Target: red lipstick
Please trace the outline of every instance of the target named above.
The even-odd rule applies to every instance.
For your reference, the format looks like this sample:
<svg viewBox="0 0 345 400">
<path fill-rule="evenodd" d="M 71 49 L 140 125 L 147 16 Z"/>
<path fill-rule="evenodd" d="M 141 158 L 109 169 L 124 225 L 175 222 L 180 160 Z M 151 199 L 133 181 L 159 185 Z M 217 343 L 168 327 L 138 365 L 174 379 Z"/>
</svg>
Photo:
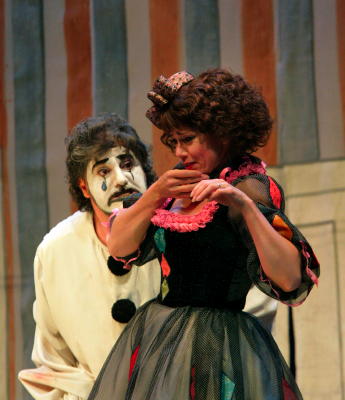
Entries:
<svg viewBox="0 0 345 400">
<path fill-rule="evenodd" d="M 192 169 L 194 164 L 196 164 L 194 162 L 190 162 L 188 163 L 184 163 L 185 170 L 186 169 Z"/>
</svg>

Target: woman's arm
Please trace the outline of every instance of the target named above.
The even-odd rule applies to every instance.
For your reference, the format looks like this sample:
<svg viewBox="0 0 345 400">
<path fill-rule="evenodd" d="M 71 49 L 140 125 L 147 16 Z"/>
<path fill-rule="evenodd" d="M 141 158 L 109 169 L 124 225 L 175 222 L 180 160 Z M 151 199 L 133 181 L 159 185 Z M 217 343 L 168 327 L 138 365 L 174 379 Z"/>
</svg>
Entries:
<svg viewBox="0 0 345 400">
<path fill-rule="evenodd" d="M 196 185 L 191 194 L 192 200 L 196 201 L 200 201 L 206 198 L 209 200 L 214 200 L 224 205 L 235 208 L 242 216 L 246 224 L 252 238 L 258 254 L 262 268 L 268 278 L 284 291 L 288 292 L 298 288 L 301 282 L 301 262 L 300 255 L 296 247 L 288 240 L 279 234 L 271 225 L 257 207 L 254 201 L 248 197 L 245 193 L 235 187 L 220 179 L 206 180 Z"/>
<path fill-rule="evenodd" d="M 188 198 L 191 191 L 198 182 L 209 177 L 197 171 L 191 170 L 179 170 L 170 170 L 163 174 L 141 197 L 137 202 L 127 209 L 119 213 L 113 222 L 108 240 L 108 247 L 111 255 L 118 258 L 124 257 L 136 251 L 144 239 L 152 217 L 156 209 L 160 207 L 163 200 L 170 197 L 175 198 Z"/>
<path fill-rule="evenodd" d="M 297 289 L 301 282 L 301 261 L 300 254 L 296 247 L 288 240 L 279 234 L 271 225 L 260 211 L 252 200 L 248 198 L 242 210 L 242 215 L 253 240 L 263 269 L 268 278 L 284 291 L 287 292 Z"/>
</svg>

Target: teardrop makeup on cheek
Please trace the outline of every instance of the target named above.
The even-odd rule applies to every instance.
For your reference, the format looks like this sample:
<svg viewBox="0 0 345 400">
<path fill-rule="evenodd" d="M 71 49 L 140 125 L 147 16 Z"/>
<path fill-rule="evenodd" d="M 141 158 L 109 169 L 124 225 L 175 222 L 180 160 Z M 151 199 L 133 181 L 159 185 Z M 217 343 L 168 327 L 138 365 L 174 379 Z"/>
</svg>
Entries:
<svg viewBox="0 0 345 400">
<path fill-rule="evenodd" d="M 101 188 L 104 192 L 105 191 L 107 190 L 106 178 L 104 176 L 104 179 L 102 183 Z"/>
</svg>

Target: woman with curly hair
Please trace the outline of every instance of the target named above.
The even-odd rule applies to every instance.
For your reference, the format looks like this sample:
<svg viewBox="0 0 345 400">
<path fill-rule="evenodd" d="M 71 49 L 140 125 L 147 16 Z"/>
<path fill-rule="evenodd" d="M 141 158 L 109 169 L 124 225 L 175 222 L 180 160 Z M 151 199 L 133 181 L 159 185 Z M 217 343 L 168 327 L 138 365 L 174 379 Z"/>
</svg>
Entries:
<svg viewBox="0 0 345 400">
<path fill-rule="evenodd" d="M 278 183 L 266 174 L 265 164 L 251 154 L 267 142 L 272 124 L 267 106 L 260 93 L 240 76 L 223 69 L 212 69 L 196 77 L 180 71 L 169 78 L 159 77 L 148 96 L 155 104 L 147 112 L 148 119 L 163 132 L 161 139 L 181 161 L 180 168 L 166 171 L 131 208 L 114 213 L 108 245 L 112 255 L 128 269 L 133 263 L 140 265 L 155 254 L 159 257 L 162 273 L 161 295 L 140 308 L 128 325 L 107 359 L 91 393 L 90 399 L 177 400 L 283 400 L 302 399 L 301 394 L 271 334 L 250 314 L 243 312 L 247 294 L 252 284 L 268 295 L 290 306 L 302 304 L 319 276 L 319 265 L 307 241 L 284 214 L 284 194 Z"/>
</svg>

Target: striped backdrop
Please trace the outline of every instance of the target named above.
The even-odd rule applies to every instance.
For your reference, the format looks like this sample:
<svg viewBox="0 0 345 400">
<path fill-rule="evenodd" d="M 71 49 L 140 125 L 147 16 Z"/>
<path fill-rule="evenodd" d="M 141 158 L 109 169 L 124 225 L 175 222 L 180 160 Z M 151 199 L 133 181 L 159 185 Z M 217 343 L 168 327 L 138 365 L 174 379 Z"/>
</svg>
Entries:
<svg viewBox="0 0 345 400">
<path fill-rule="evenodd" d="M 168 75 L 183 69 L 196 74 L 210 67 L 222 66 L 234 70 L 262 89 L 275 121 L 274 131 L 269 142 L 259 153 L 274 169 L 311 163 L 323 166 L 345 159 L 345 0 L 43 0 L 0 0 L 0 317 L 0 400 L 18 400 L 30 398 L 22 389 L 16 378 L 18 370 L 31 365 L 30 357 L 33 341 L 32 303 L 34 299 L 32 263 L 36 247 L 48 229 L 71 213 L 71 203 L 66 189 L 64 162 L 65 155 L 64 138 L 71 127 L 83 118 L 102 111 L 114 111 L 129 119 L 146 143 L 152 144 L 155 169 L 160 173 L 172 166 L 176 160 L 160 143 L 158 133 L 143 116 L 149 105 L 146 94 L 155 78 L 160 74 Z M 340 384 L 337 398 L 344 400 L 344 387 Z M 344 382 L 344 362 L 342 358 L 342 378 Z M 310 399 L 321 399 L 316 392 Z"/>
</svg>

